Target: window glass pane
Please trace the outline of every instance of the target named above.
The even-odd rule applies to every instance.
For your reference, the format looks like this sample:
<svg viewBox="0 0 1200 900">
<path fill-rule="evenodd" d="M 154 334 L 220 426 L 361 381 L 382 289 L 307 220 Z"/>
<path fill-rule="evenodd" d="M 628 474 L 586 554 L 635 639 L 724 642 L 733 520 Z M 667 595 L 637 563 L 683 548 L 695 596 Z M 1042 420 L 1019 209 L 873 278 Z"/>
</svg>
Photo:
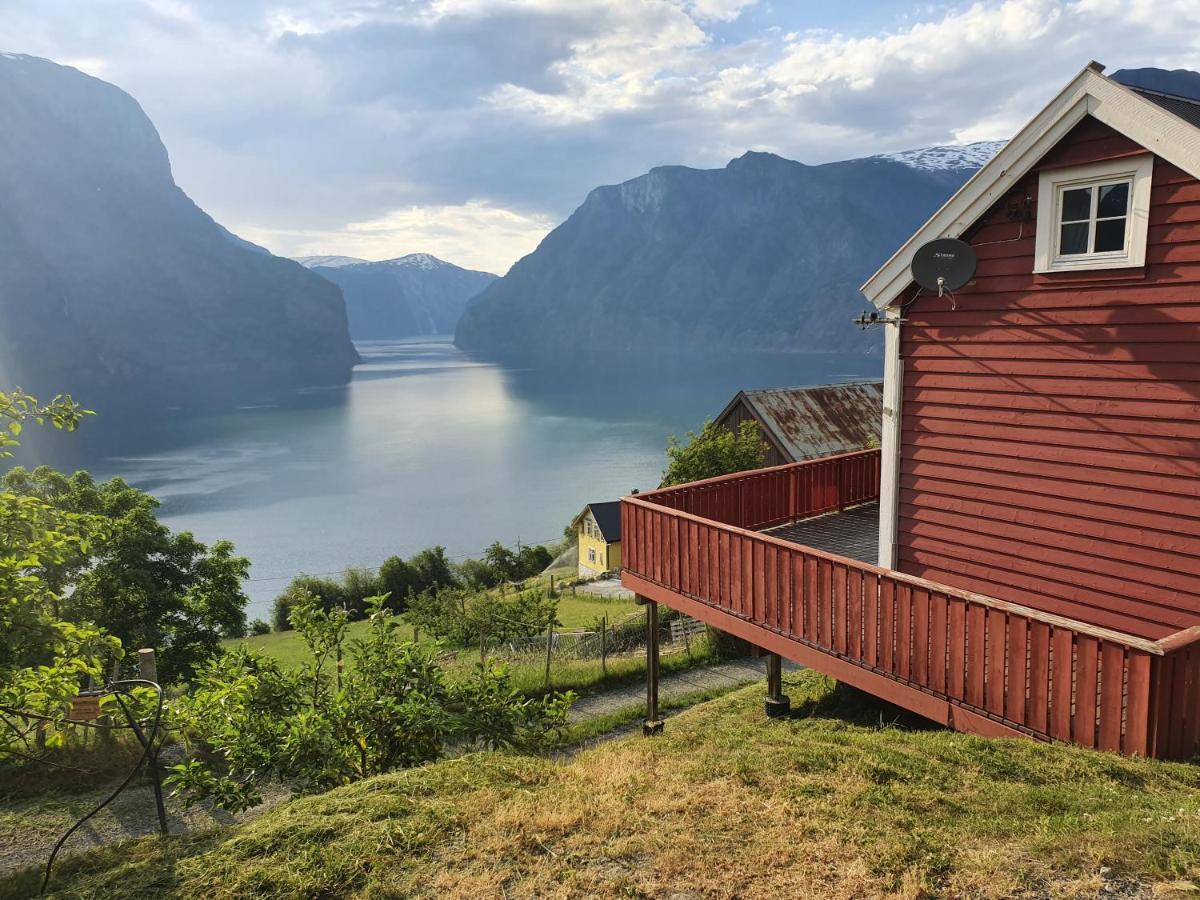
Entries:
<svg viewBox="0 0 1200 900">
<path fill-rule="evenodd" d="M 1125 237 L 1126 219 L 1122 217 L 1098 222 L 1096 226 L 1095 252 L 1120 251 L 1125 248 Z"/>
<path fill-rule="evenodd" d="M 1060 255 L 1088 253 L 1089 224 L 1085 222 L 1071 224 L 1061 226 L 1060 245 Z"/>
<path fill-rule="evenodd" d="M 1129 186 L 1128 182 L 1118 184 L 1101 186 L 1099 190 L 1099 194 L 1097 214 L 1098 218 L 1125 216 L 1127 212 Z"/>
<path fill-rule="evenodd" d="M 1062 221 L 1067 222 L 1086 220 L 1091 216 L 1091 205 L 1092 187 L 1087 187 L 1067 190 L 1063 192 L 1062 211 Z"/>
</svg>

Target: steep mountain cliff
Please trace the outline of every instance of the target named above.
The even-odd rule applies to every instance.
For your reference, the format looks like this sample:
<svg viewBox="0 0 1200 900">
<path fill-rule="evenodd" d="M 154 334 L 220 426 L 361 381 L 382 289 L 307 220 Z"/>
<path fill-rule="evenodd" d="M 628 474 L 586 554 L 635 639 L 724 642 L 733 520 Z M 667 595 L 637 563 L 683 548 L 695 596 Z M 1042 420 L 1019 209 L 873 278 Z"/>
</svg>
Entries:
<svg viewBox="0 0 1200 900">
<path fill-rule="evenodd" d="M 497 278 L 494 274 L 464 269 L 424 253 L 415 253 L 394 259 L 377 262 L 369 262 L 348 257 L 328 256 L 303 257 L 296 260 L 341 288 L 346 303 L 351 336 L 355 339 L 388 339 L 419 335 L 452 334 L 468 301 Z"/>
<path fill-rule="evenodd" d="M 112 85 L 47 60 L 4 53 L 0 60 L 0 383 L 46 392 L 70 391 L 94 406 L 128 395 L 169 403 L 187 403 L 227 392 L 346 382 L 358 357 L 347 332 L 345 309 L 339 289 L 292 261 L 276 257 L 226 232 L 175 185 L 166 151 L 154 127 L 135 100 Z"/>
<path fill-rule="evenodd" d="M 864 306 L 857 287 L 990 155 L 985 148 L 975 146 L 893 158 L 880 157 L 809 166 L 768 153 L 750 152 L 716 171 L 664 166 L 625 183 L 594 189 L 577 211 L 468 306 L 455 335 L 459 347 L 496 352 L 593 349 L 822 351 L 874 349 L 879 341 L 878 331 L 860 332 L 849 321 Z"/>
</svg>

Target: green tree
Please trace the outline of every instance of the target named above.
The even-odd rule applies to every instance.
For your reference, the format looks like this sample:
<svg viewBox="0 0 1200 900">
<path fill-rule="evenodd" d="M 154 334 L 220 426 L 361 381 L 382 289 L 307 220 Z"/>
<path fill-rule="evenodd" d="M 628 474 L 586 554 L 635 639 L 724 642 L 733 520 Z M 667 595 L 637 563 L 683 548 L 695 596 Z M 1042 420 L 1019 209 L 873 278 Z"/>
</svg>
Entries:
<svg viewBox="0 0 1200 900">
<path fill-rule="evenodd" d="M 765 464 L 769 446 L 762 438 L 758 424 L 750 419 L 741 423 L 736 432 L 719 425 L 710 420 L 705 420 L 700 434 L 688 431 L 686 443 L 681 443 L 675 435 L 670 438 L 666 450 L 668 465 L 663 474 L 662 486 L 675 485 L 761 467 Z"/>
<path fill-rule="evenodd" d="M 435 546 L 421 551 L 412 557 L 408 562 L 416 573 L 417 581 L 416 586 L 418 590 L 432 589 L 442 587 L 449 587 L 455 584 L 454 573 L 450 562 L 445 553 L 445 548 L 441 546 Z"/>
<path fill-rule="evenodd" d="M 418 590 L 418 574 L 414 567 L 399 556 L 393 555 L 384 560 L 379 569 L 379 584 L 380 592 L 389 594 L 388 607 L 396 612 L 405 608 L 410 594 Z"/>
<path fill-rule="evenodd" d="M 498 541 L 490 545 L 484 552 L 484 561 L 490 568 L 498 581 L 514 581 L 519 579 L 519 561 L 517 555 Z"/>
<path fill-rule="evenodd" d="M 208 547 L 186 532 L 175 533 L 156 519 L 157 499 L 117 478 L 98 484 L 86 471 L 67 476 L 43 465 L 31 472 L 18 466 L 3 476 L 4 490 L 42 502 L 64 515 L 89 517 L 104 523 L 104 534 L 39 567 L 38 574 L 53 596 L 54 612 L 71 623 L 95 622 L 127 647 L 154 647 L 159 653 L 159 675 L 165 681 L 181 676 L 217 650 L 221 638 L 244 635 L 246 598 L 242 588 L 250 563 L 235 554 L 232 543 L 219 541 Z"/>
<path fill-rule="evenodd" d="M 108 663 L 122 654 L 121 643 L 91 622 L 66 622 L 58 612 L 63 597 L 45 574 L 68 565 L 73 558 L 88 552 L 93 542 L 104 539 L 106 523 L 99 517 L 60 509 L 44 499 L 0 489 L 0 752 L 25 757 L 62 742 L 68 732 L 21 714 L 27 712 L 54 717 L 64 715 L 67 702 L 89 678 L 101 678 Z M 0 393 L 0 458 L 11 457 L 25 425 L 31 422 L 72 432 L 87 413 L 68 396 L 59 396 L 46 405 L 18 390 Z"/>
</svg>

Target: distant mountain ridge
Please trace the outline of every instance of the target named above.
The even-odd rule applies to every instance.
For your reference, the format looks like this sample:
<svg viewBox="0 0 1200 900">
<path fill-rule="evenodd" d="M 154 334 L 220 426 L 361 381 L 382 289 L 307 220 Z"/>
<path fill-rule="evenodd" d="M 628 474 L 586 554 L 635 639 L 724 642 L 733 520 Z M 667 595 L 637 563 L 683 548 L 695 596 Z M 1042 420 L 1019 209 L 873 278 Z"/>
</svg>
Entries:
<svg viewBox="0 0 1200 900">
<path fill-rule="evenodd" d="M 878 331 L 860 332 L 849 321 L 864 305 L 857 287 L 1002 145 L 995 141 L 960 147 L 941 147 L 811 166 L 763 152 L 749 152 L 716 170 L 663 166 L 621 184 L 595 188 L 578 209 L 537 247 L 472 301 L 459 324 L 455 341 L 461 348 L 498 354 L 630 350 L 652 353 L 727 351 L 876 351 L 881 343 Z"/>
<path fill-rule="evenodd" d="M 388 260 L 369 261 L 343 256 L 300 256 L 297 261 L 340 287 L 345 299 L 351 336 L 358 340 L 398 338 L 453 333 L 469 300 L 498 277 L 494 274 L 462 268 L 426 253 L 414 253 Z"/>
<path fill-rule="evenodd" d="M 175 185 L 165 147 L 151 121 L 133 98 L 111 84 L 41 58 L 6 53 L 0 57 L 0 340 L 0 378 L 41 393 L 72 392 L 94 408 L 127 397 L 180 405 L 217 395 L 346 383 L 358 356 L 347 333 L 344 303 L 337 288 L 291 261 L 274 256 L 220 227 Z"/>
</svg>

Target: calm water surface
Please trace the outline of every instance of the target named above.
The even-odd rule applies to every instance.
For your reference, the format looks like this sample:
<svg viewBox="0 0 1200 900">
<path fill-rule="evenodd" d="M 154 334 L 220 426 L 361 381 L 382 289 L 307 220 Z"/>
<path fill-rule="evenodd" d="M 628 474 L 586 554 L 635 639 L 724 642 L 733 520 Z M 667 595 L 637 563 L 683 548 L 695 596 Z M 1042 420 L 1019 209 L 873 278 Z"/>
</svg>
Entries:
<svg viewBox="0 0 1200 900">
<path fill-rule="evenodd" d="M 229 412 L 128 418 L 100 415 L 74 435 L 36 435 L 28 455 L 63 468 L 87 468 L 99 477 L 118 475 L 161 498 L 161 517 L 171 528 L 192 530 L 201 540 L 229 539 L 252 561 L 249 614 L 265 618 L 272 599 L 295 573 L 333 573 L 352 565 L 374 566 L 391 553 L 406 555 L 439 543 L 453 556 L 477 555 L 492 540 L 540 542 L 556 539 L 582 504 L 657 485 L 667 437 L 697 427 L 705 416 L 715 416 L 738 389 L 810 384 L 881 375 L 880 357 L 778 355 L 646 360 L 611 356 L 534 369 L 468 357 L 445 340 L 359 344 L 364 361 L 345 388 L 300 392 L 273 403 L 253 404 Z"/>
</svg>

